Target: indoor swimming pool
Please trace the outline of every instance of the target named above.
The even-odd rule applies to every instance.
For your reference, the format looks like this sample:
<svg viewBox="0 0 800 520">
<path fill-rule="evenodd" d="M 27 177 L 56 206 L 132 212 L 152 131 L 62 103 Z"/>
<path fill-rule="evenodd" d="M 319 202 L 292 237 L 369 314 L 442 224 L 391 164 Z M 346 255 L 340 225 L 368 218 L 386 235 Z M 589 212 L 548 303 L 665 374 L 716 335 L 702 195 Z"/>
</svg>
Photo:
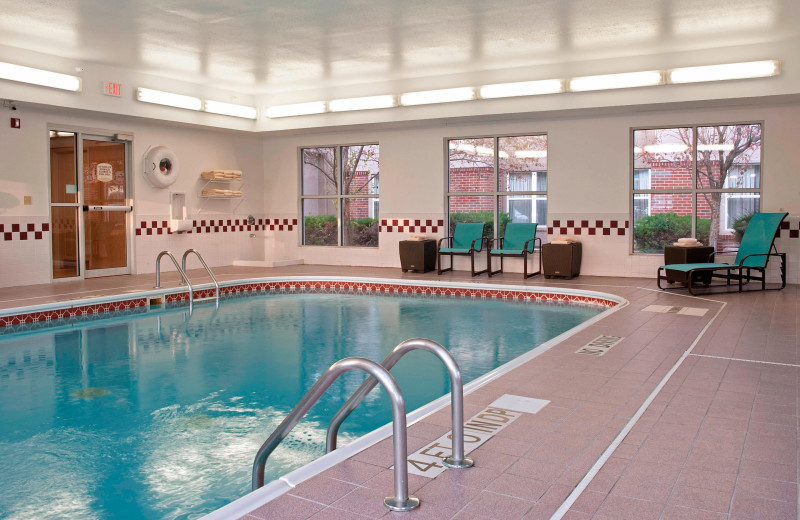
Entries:
<svg viewBox="0 0 800 520">
<path fill-rule="evenodd" d="M 398 343 L 413 336 L 433 339 L 451 350 L 462 370 L 466 384 L 606 310 L 603 306 L 554 303 L 517 303 L 495 299 L 299 292 L 224 299 L 216 309 L 213 304 L 196 305 L 191 315 L 185 306 L 79 323 L 55 323 L 49 328 L 0 336 L 0 484 L 0 518 L 165 519 L 198 518 L 249 492 L 252 461 L 257 449 L 314 382 L 332 363 L 347 356 L 361 356 L 379 361 Z M 327 421 L 363 380 L 363 373 L 348 373 L 339 379 L 268 461 L 265 481 L 272 480 L 323 455 Z M 444 367 L 432 355 L 416 351 L 402 360 L 392 371 L 405 395 L 409 412 L 450 391 Z M 340 436 L 340 446 L 392 420 L 389 403 L 382 391 L 375 390 L 344 424 Z"/>
</svg>

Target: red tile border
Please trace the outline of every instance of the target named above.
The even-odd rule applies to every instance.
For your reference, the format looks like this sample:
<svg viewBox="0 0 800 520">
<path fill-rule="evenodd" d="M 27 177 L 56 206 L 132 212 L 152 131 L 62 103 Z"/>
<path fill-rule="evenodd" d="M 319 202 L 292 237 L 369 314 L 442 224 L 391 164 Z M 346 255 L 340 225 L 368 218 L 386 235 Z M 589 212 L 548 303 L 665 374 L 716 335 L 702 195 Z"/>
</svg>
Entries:
<svg viewBox="0 0 800 520">
<path fill-rule="evenodd" d="M 438 233 L 440 228 L 444 227 L 444 219 L 401 219 L 380 219 L 379 232 L 404 232 L 408 233 L 425 232 Z"/>
<path fill-rule="evenodd" d="M 298 222 L 297 218 L 269 219 L 255 219 L 254 224 L 248 224 L 248 219 L 203 219 L 193 220 L 192 229 L 186 233 L 191 234 L 248 231 L 263 231 L 268 230 L 293 231 Z M 134 233 L 138 236 L 166 235 L 172 233 L 169 229 L 169 220 L 139 220 Z"/>
<path fill-rule="evenodd" d="M 547 230 L 548 235 L 565 235 L 570 234 L 574 235 L 607 236 L 625 236 L 630 226 L 628 220 L 589 220 L 585 219 L 579 220 L 567 219 L 569 220 L 554 219 L 548 227 Z"/>
<path fill-rule="evenodd" d="M 586 296 L 516 290 L 422 286 L 399 283 L 382 283 L 363 281 L 335 281 L 317 280 L 315 281 L 281 281 L 238 284 L 219 288 L 221 295 L 237 295 L 255 292 L 347 292 L 373 294 L 433 295 L 438 296 L 501 299 L 523 302 L 540 302 L 569 303 L 600 306 L 610 308 L 616 306 L 617 302 L 608 299 Z M 146 306 L 148 298 L 136 298 L 99 304 L 69 307 L 59 309 L 4 316 L 0 316 L 0 327 L 101 313 Z M 184 292 L 165 294 L 165 303 L 188 301 L 188 294 Z M 193 292 L 194 299 L 214 297 L 215 289 L 200 289 Z"/>
</svg>

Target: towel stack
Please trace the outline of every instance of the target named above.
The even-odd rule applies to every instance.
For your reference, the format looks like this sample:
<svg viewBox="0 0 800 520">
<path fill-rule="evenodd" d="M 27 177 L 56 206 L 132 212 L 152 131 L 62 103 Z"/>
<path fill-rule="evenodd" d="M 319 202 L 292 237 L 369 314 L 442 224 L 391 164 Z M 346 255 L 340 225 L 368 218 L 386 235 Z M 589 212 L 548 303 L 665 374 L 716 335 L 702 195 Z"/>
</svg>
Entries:
<svg viewBox="0 0 800 520">
<path fill-rule="evenodd" d="M 704 245 L 700 242 L 694 238 L 679 238 L 678 241 L 672 244 L 676 247 L 700 247 Z"/>
<path fill-rule="evenodd" d="M 552 239 L 550 243 L 553 244 L 571 244 L 576 243 L 579 241 L 577 239 L 571 236 L 564 236 L 558 238 Z"/>
<path fill-rule="evenodd" d="M 240 180 L 242 179 L 242 171 L 238 170 L 207 170 L 202 172 L 201 178 L 205 180 L 221 180 L 225 181 Z"/>
<path fill-rule="evenodd" d="M 233 190 L 210 188 L 202 190 L 202 197 L 241 197 L 244 193 L 240 190 Z"/>
</svg>

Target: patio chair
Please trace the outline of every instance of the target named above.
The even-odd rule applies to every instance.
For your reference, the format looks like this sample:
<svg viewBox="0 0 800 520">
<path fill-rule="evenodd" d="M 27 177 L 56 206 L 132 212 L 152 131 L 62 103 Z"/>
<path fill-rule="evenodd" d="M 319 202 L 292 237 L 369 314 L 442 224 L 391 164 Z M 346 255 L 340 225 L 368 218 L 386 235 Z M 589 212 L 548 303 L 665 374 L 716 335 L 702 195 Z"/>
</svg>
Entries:
<svg viewBox="0 0 800 520">
<path fill-rule="evenodd" d="M 471 271 L 473 277 L 488 271 L 488 268 L 480 271 L 475 272 L 475 253 L 483 251 L 484 243 L 488 246 L 488 239 L 483 237 L 485 223 L 457 223 L 452 237 L 445 237 L 439 240 L 437 259 L 439 276 L 444 272 L 453 270 L 453 255 L 470 256 L 471 262 Z M 442 270 L 442 256 L 450 255 L 450 267 Z M 444 241 L 448 247 L 441 247 Z"/>
<path fill-rule="evenodd" d="M 497 248 L 489 248 L 488 255 L 488 262 L 489 276 L 503 272 L 503 257 L 522 257 L 524 269 L 523 275 L 524 279 L 540 274 L 541 270 L 541 239 L 536 237 L 537 223 L 507 223 L 503 237 L 494 240 L 498 246 Z M 539 259 L 539 268 L 534 273 L 528 274 L 528 255 L 533 255 L 536 247 L 538 241 L 540 254 Z M 500 257 L 500 268 L 494 272 L 492 269 L 492 261 L 493 257 Z"/>
<path fill-rule="evenodd" d="M 786 286 L 786 254 L 777 252 L 773 242 L 782 222 L 789 213 L 755 213 L 750 220 L 745 231 L 734 262 L 730 264 L 713 262 L 715 253 L 710 254 L 709 263 L 670 264 L 659 267 L 657 273 L 657 285 L 662 290 L 668 289 L 661 285 L 662 280 L 668 280 L 666 271 L 675 271 L 685 274 L 687 286 L 690 294 L 694 295 L 693 282 L 700 281 L 707 287 L 713 278 L 721 278 L 726 280 L 728 287 L 733 280 L 738 281 L 738 292 L 742 292 L 743 286 L 751 281 L 761 281 L 761 290 L 766 290 L 766 267 L 771 256 L 780 258 L 781 287 L 771 289 L 780 290 Z"/>
</svg>

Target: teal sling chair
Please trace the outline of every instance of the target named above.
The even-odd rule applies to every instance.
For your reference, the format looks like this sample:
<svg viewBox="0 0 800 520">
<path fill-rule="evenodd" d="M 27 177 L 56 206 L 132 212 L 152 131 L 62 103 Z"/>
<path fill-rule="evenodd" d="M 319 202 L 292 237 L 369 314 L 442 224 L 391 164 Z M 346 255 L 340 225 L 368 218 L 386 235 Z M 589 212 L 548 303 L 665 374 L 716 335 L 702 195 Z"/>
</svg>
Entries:
<svg viewBox="0 0 800 520">
<path fill-rule="evenodd" d="M 504 237 L 494 240 L 498 246 L 497 248 L 489 248 L 488 255 L 488 262 L 489 276 L 503 272 L 503 258 L 507 256 L 523 258 L 523 275 L 524 279 L 540 274 L 541 270 L 541 253 L 539 259 L 539 268 L 534 273 L 528 274 L 528 255 L 533 255 L 538 240 L 540 253 L 541 251 L 541 239 L 536 238 L 537 223 L 508 223 L 505 228 Z M 492 257 L 500 257 L 500 269 L 495 271 L 492 270 Z"/>
<path fill-rule="evenodd" d="M 751 281 L 761 281 L 761 290 L 766 290 L 766 268 L 770 257 L 780 258 L 781 286 L 773 289 L 780 290 L 786 287 L 786 253 L 778 253 L 773 242 L 783 221 L 789 213 L 755 213 L 750 220 L 744 233 L 735 261 L 730 264 L 713 262 L 715 253 L 709 257 L 710 263 L 675 264 L 663 265 L 657 270 L 657 284 L 662 291 L 668 288 L 661 285 L 661 281 L 670 281 L 666 271 L 671 271 L 685 274 L 689 293 L 695 295 L 693 282 L 699 281 L 708 286 L 713 277 L 726 279 L 726 285 L 730 286 L 732 281 L 738 281 L 738 292 L 742 292 L 744 285 Z"/>
<path fill-rule="evenodd" d="M 488 244 L 488 239 L 483 237 L 485 223 L 457 223 L 452 237 L 445 237 L 439 240 L 438 245 L 437 263 L 439 276 L 444 272 L 452 270 L 453 266 L 453 255 L 470 256 L 471 260 L 471 272 L 473 277 L 488 271 L 488 268 L 477 272 L 475 270 L 475 253 L 483 251 L 484 243 Z M 450 267 L 442 270 L 442 256 L 450 256 Z M 449 247 L 441 247 L 444 241 Z"/>
</svg>

